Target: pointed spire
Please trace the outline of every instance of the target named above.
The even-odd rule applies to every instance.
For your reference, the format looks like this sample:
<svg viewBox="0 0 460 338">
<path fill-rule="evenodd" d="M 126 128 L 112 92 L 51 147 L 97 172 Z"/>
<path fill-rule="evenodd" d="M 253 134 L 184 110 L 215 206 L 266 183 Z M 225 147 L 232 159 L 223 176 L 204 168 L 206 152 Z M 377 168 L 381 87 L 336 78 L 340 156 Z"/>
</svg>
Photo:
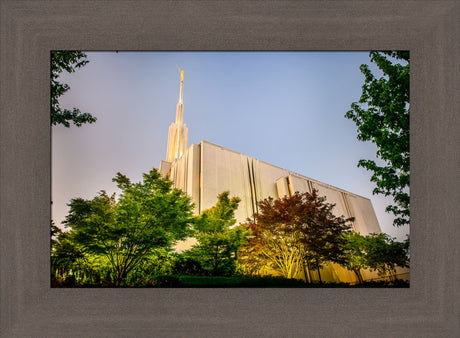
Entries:
<svg viewBox="0 0 460 338">
<path fill-rule="evenodd" d="M 180 90 L 179 102 L 177 103 L 176 110 L 176 121 L 172 123 L 169 129 L 168 141 L 168 145 L 166 159 L 168 162 L 172 162 L 176 159 L 180 158 L 187 148 L 188 144 L 188 129 L 183 122 L 183 112 L 184 108 L 183 101 L 183 85 L 184 71 L 180 69 L 180 67 L 176 65 L 181 75 Z"/>
</svg>

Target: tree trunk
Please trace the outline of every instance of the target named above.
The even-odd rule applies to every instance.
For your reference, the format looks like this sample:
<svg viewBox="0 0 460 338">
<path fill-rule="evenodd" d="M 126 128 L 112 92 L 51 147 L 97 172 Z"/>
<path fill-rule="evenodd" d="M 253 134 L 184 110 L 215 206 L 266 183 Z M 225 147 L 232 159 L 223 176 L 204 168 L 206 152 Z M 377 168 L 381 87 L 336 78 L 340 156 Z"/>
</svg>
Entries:
<svg viewBox="0 0 460 338">
<path fill-rule="evenodd" d="M 122 280 L 121 276 L 117 274 L 115 281 L 115 286 L 118 287 L 121 285 Z"/>
<path fill-rule="evenodd" d="M 318 261 L 316 261 L 317 265 L 317 270 L 319 278 L 320 283 L 322 283 L 322 281 L 320 271 L 320 267 L 318 263 Z"/>
<path fill-rule="evenodd" d="M 313 277 L 312 279 L 310 264 L 308 260 L 307 262 L 308 275 L 309 277 L 310 283 L 314 282 L 313 281 Z"/>
<path fill-rule="evenodd" d="M 118 287 L 120 286 L 123 280 L 123 279 L 122 275 L 117 273 L 116 279 L 115 282 L 115 286 Z"/>
<path fill-rule="evenodd" d="M 307 283 L 311 283 L 311 277 L 309 275 L 309 270 L 307 275 L 307 270 L 305 262 L 303 262 L 302 265 L 303 270 L 306 282 Z"/>
<path fill-rule="evenodd" d="M 124 279 L 126 278 L 127 274 L 124 270 L 125 269 L 120 269 L 122 270 L 117 270 L 116 273 L 115 286 L 118 287 L 122 284 Z"/>
<path fill-rule="evenodd" d="M 363 278 L 360 272 L 360 269 L 353 269 L 353 270 L 355 273 L 358 279 L 358 283 L 361 284 L 364 282 Z"/>
</svg>

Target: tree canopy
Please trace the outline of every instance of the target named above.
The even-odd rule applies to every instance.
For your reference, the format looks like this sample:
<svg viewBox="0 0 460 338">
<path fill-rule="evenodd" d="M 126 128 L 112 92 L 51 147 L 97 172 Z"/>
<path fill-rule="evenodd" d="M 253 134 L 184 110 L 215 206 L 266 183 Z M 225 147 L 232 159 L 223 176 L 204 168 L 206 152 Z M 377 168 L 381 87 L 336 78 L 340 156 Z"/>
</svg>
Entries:
<svg viewBox="0 0 460 338">
<path fill-rule="evenodd" d="M 259 270 L 269 268 L 288 278 L 299 278 L 304 273 L 306 268 L 319 270 L 325 262 L 333 262 L 342 263 L 345 253 L 343 249 L 344 233 L 350 230 L 352 220 L 334 216 L 332 212 L 334 205 L 325 202 L 325 197 L 319 197 L 315 189 L 310 193 L 297 193 L 276 200 L 270 197 L 258 203 L 259 213 L 254 214 L 252 221 L 248 219 L 248 228 L 252 234 L 240 252 L 240 262 L 255 272 Z"/>
<path fill-rule="evenodd" d="M 398 242 L 393 238 L 386 234 L 382 233 L 375 233 L 365 236 L 353 231 L 345 235 L 346 241 L 344 242 L 346 255 L 343 265 L 350 270 L 355 272 L 358 278 L 359 282 L 363 282 L 360 270 L 368 268 L 378 271 L 379 275 L 383 277 L 389 274 L 390 276 L 395 275 L 397 266 L 404 267 L 409 267 L 409 239 L 403 242 Z"/>
<path fill-rule="evenodd" d="M 239 227 L 233 227 L 236 222 L 234 215 L 240 201 L 238 197 L 229 198 L 229 191 L 225 191 L 217 196 L 217 201 L 216 205 L 209 209 L 203 211 L 195 224 L 196 236 L 198 243 L 191 249 L 191 253 L 196 259 L 200 261 L 203 268 L 213 275 L 230 275 L 235 272 L 237 259 L 237 253 L 244 241 L 247 234 L 244 230 Z"/>
<path fill-rule="evenodd" d="M 86 58 L 86 54 L 81 51 L 51 51 L 51 70 L 51 86 L 50 90 L 51 98 L 51 125 L 63 124 L 66 127 L 70 127 L 70 121 L 78 127 L 85 123 L 92 123 L 96 121 L 95 117 L 88 113 L 83 113 L 77 108 L 73 108 L 72 110 L 61 108 L 59 102 L 59 98 L 67 92 L 70 88 L 67 84 L 58 82 L 59 75 L 64 71 L 70 73 L 75 72 L 75 70 L 85 65 L 89 62 Z"/>
<path fill-rule="evenodd" d="M 377 145 L 377 157 L 383 161 L 383 165 L 378 164 L 374 161 L 361 159 L 357 165 L 373 172 L 371 179 L 378 186 L 374 189 L 373 194 L 382 194 L 393 197 L 394 205 L 390 205 L 386 208 L 387 212 L 392 212 L 395 216 L 394 225 L 399 226 L 409 223 L 409 176 L 410 172 L 409 139 L 410 56 L 408 51 L 378 52 L 370 52 L 371 62 L 374 62 L 383 73 L 382 77 L 378 78 L 372 73 L 368 65 L 364 64 L 359 67 L 365 78 L 365 82 L 362 88 L 362 94 L 359 101 L 352 103 L 351 110 L 344 115 L 355 122 L 358 128 L 358 139 L 362 141 L 371 141 Z M 397 61 L 393 63 L 389 57 Z"/>
<path fill-rule="evenodd" d="M 71 229 L 67 238 L 85 254 L 103 255 L 109 260 L 116 278 L 116 284 L 120 285 L 127 274 L 155 249 L 160 248 L 170 249 L 178 240 L 185 239 L 191 232 L 191 224 L 195 221 L 192 212 L 193 205 L 188 197 L 180 190 L 172 188 L 172 182 L 163 177 L 154 169 L 147 174 L 143 174 L 143 182 L 133 183 L 125 176 L 118 173 L 114 179 L 122 193 L 117 201 L 114 194 L 110 196 L 103 190 L 97 196 L 90 200 L 85 200 L 81 198 L 72 199 L 69 205 L 70 211 L 63 223 Z"/>
</svg>

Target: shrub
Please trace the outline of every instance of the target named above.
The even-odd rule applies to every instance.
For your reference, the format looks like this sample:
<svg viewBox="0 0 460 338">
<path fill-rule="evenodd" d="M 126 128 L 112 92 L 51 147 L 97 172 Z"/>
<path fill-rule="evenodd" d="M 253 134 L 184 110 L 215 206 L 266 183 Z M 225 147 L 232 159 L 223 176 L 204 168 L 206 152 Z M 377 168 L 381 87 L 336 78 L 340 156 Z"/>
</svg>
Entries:
<svg viewBox="0 0 460 338">
<path fill-rule="evenodd" d="M 206 270 L 204 270 L 200 261 L 193 257 L 182 254 L 176 257 L 174 264 L 172 268 L 172 273 L 176 275 L 200 275 L 206 273 Z"/>
<path fill-rule="evenodd" d="M 180 282 L 178 277 L 173 275 L 162 275 L 158 276 L 152 276 L 138 279 L 127 285 L 130 287 L 135 287 L 154 288 L 175 287 L 179 287 L 181 283 Z"/>
</svg>

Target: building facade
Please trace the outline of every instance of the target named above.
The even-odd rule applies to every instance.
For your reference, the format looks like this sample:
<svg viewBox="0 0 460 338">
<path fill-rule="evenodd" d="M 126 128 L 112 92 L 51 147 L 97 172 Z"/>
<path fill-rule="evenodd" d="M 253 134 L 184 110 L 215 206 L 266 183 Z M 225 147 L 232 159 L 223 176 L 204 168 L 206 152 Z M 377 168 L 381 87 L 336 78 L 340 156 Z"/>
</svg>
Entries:
<svg viewBox="0 0 460 338">
<path fill-rule="evenodd" d="M 188 132 L 183 123 L 183 104 L 182 100 L 183 82 L 183 71 L 181 77 L 180 97 L 176 112 L 176 122 L 171 125 L 169 132 L 167 156 L 167 160 L 160 163 L 160 174 L 170 177 L 175 187 L 182 190 L 190 196 L 195 206 L 194 213 L 198 214 L 216 204 L 218 195 L 225 191 L 229 191 L 231 196 L 238 196 L 241 200 L 235 213 L 236 223 L 243 223 L 254 214 L 258 212 L 257 202 L 269 197 L 279 198 L 299 192 L 310 192 L 314 189 L 318 190 L 318 195 L 326 197 L 326 202 L 335 204 L 334 212 L 335 216 L 354 217 L 353 230 L 364 235 L 382 232 L 372 205 L 369 199 L 302 175 L 205 141 L 192 145 L 186 149 Z M 356 282 L 356 276 L 351 272 L 337 265 L 331 264 L 321 270 L 321 278 L 326 281 Z M 178 251 L 188 249 L 195 243 L 195 239 L 190 239 L 176 246 Z M 364 270 L 364 279 L 377 278 L 377 273 Z"/>
<path fill-rule="evenodd" d="M 239 197 L 241 201 L 235 215 L 237 221 L 243 223 L 254 214 L 258 212 L 257 202 L 270 196 L 274 198 L 281 198 L 287 195 L 291 195 L 295 192 L 310 192 L 314 189 L 318 190 L 319 196 L 325 196 L 327 202 L 335 204 L 334 212 L 336 216 L 352 217 L 356 220 L 353 223 L 354 230 L 364 235 L 381 232 L 380 227 L 370 200 L 366 198 L 299 174 L 208 142 L 203 140 L 199 145 L 192 144 L 180 158 L 171 163 L 162 161 L 160 165 L 160 172 L 164 175 L 169 175 L 175 186 L 188 194 L 195 205 L 195 213 L 199 215 L 202 211 L 213 207 L 217 200 L 217 195 L 224 191 L 230 191 L 230 195 Z"/>
</svg>

